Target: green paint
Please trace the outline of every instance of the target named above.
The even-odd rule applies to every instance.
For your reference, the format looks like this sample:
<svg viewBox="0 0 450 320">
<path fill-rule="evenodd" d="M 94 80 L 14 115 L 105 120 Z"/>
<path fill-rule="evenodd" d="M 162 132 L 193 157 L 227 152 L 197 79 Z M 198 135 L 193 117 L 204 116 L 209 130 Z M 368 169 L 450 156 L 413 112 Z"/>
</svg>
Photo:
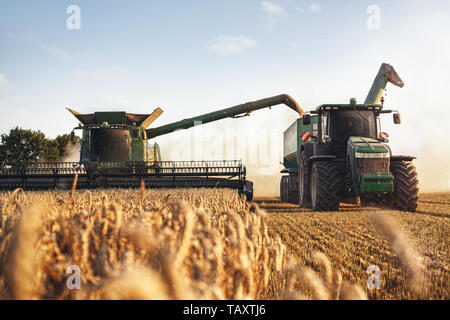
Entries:
<svg viewBox="0 0 450 320">
<path fill-rule="evenodd" d="M 271 107 L 276 105 L 283 104 L 287 105 L 287 106 L 300 114 L 300 117 L 304 113 L 296 101 L 286 94 L 280 95 L 246 103 L 220 110 L 187 119 L 185 119 L 162 126 L 145 130 L 149 139 L 158 136 L 170 133 L 182 129 L 187 129 L 192 127 L 227 118 L 234 118 L 248 115 L 252 112 L 258 110 Z"/>
<path fill-rule="evenodd" d="M 393 178 L 394 179 L 393 175 L 389 173 L 385 174 L 366 174 L 364 173 L 360 175 L 360 182 L 359 189 L 361 194 L 376 192 L 394 192 Z"/>
</svg>

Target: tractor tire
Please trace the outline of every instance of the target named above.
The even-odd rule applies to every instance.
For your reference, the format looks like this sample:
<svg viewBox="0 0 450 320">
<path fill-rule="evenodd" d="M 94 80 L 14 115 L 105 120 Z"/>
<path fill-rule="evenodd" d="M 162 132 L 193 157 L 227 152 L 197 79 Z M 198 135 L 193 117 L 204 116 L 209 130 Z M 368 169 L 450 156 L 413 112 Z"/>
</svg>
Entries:
<svg viewBox="0 0 450 320">
<path fill-rule="evenodd" d="M 280 202 L 282 203 L 286 203 L 287 200 L 286 195 L 286 176 L 282 176 L 280 183 Z"/>
<path fill-rule="evenodd" d="M 283 175 L 280 180 L 280 202 L 282 203 L 284 202 L 283 199 L 284 201 L 283 196 L 283 181 L 284 183 Z"/>
<path fill-rule="evenodd" d="M 296 189 L 295 185 L 297 182 L 297 176 L 292 174 L 287 177 L 287 193 L 288 197 L 287 198 L 287 202 L 293 204 L 297 204 L 298 202 L 298 193 Z"/>
<path fill-rule="evenodd" d="M 334 162 L 315 162 L 312 167 L 311 174 L 311 207 L 313 211 L 338 211 L 340 202 L 340 198 L 339 195 L 341 190 L 343 179 L 342 175 L 339 169 L 339 165 Z"/>
<path fill-rule="evenodd" d="M 303 150 L 300 154 L 299 168 L 298 173 L 298 202 L 299 206 L 303 208 L 311 208 L 310 183 L 310 172 L 306 155 L 306 154 Z"/>
<path fill-rule="evenodd" d="M 414 165 L 411 161 L 398 161 L 391 163 L 391 172 L 394 177 L 394 191 L 392 197 L 391 204 L 398 210 L 414 212 L 417 208 L 418 204 L 418 194 L 419 190 L 418 185 L 418 177 L 416 169 Z"/>
</svg>

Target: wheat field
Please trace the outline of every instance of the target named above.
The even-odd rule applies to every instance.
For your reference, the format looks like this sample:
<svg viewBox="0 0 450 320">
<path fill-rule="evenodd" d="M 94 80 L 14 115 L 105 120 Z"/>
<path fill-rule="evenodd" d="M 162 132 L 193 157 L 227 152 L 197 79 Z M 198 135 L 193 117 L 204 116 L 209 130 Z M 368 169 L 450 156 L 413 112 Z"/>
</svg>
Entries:
<svg viewBox="0 0 450 320">
<path fill-rule="evenodd" d="M 448 241 L 450 197 L 446 194 L 422 195 L 418 214 L 349 206 L 334 213 L 313 213 L 288 204 L 281 204 L 275 199 L 258 199 L 252 204 L 246 202 L 236 191 L 224 189 L 169 189 L 151 190 L 105 190 L 68 192 L 58 191 L 34 192 L 19 190 L 0 193 L 0 299 L 418 299 L 449 299 L 448 259 Z M 381 271 L 381 289 L 368 289 L 366 282 L 369 275 L 366 271 L 369 265 L 378 265 Z M 68 286 L 74 265 L 78 268 L 81 280 L 79 289 Z"/>
</svg>

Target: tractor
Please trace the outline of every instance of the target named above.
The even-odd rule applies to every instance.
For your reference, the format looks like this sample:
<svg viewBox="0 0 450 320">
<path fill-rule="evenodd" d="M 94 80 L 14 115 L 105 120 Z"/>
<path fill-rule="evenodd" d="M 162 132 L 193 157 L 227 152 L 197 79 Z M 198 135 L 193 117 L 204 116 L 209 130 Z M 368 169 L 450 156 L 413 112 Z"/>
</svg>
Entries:
<svg viewBox="0 0 450 320">
<path fill-rule="evenodd" d="M 383 91 L 388 81 L 402 88 L 404 84 L 392 66 L 383 63 L 363 104 L 358 104 L 355 98 L 351 98 L 348 104 L 323 104 L 299 118 L 284 132 L 284 167 L 280 185 L 280 202 L 298 203 L 302 208 L 310 208 L 314 211 L 338 211 L 341 201 L 355 200 L 362 203 L 372 201 L 393 207 L 400 210 L 415 211 L 418 205 L 418 180 L 416 168 L 412 162 L 414 156 L 393 155 L 387 139 L 387 134 L 381 131 L 380 115 L 392 113 L 395 125 L 402 122 L 398 111 L 384 109 Z"/>
</svg>

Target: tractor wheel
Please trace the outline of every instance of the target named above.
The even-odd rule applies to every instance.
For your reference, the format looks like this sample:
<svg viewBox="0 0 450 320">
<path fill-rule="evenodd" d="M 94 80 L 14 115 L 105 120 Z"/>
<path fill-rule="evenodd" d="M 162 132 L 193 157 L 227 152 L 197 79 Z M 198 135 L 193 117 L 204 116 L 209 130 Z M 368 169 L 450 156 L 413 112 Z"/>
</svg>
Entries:
<svg viewBox="0 0 450 320">
<path fill-rule="evenodd" d="M 416 169 L 414 165 L 411 161 L 400 161 L 391 163 L 391 172 L 394 177 L 394 190 L 392 200 L 392 205 L 399 210 L 403 210 L 413 212 L 417 209 L 418 203 L 418 194 L 419 190 L 418 185 L 418 177 Z"/>
<path fill-rule="evenodd" d="M 287 202 L 293 204 L 297 204 L 298 202 L 298 193 L 296 189 L 295 185 L 297 182 L 297 177 L 294 175 L 289 175 L 287 178 L 287 184 L 288 188 L 287 193 L 288 195 Z"/>
<path fill-rule="evenodd" d="M 342 176 L 340 172 L 338 164 L 334 162 L 315 162 L 312 167 L 311 176 L 311 206 L 313 211 L 337 211 L 339 208 L 340 199 L 339 194 L 341 190 L 342 180 Z"/>
<path fill-rule="evenodd" d="M 282 203 L 284 202 L 283 199 L 284 201 L 283 196 L 283 181 L 284 183 L 283 175 L 280 180 L 280 202 Z"/>
<path fill-rule="evenodd" d="M 286 196 L 286 176 L 282 176 L 280 184 L 280 200 L 283 204 L 284 203 L 287 201 Z"/>
<path fill-rule="evenodd" d="M 301 208 L 310 208 L 310 192 L 309 169 L 306 154 L 303 150 L 300 154 L 299 168 L 298 173 L 299 195 L 298 202 Z"/>
</svg>

